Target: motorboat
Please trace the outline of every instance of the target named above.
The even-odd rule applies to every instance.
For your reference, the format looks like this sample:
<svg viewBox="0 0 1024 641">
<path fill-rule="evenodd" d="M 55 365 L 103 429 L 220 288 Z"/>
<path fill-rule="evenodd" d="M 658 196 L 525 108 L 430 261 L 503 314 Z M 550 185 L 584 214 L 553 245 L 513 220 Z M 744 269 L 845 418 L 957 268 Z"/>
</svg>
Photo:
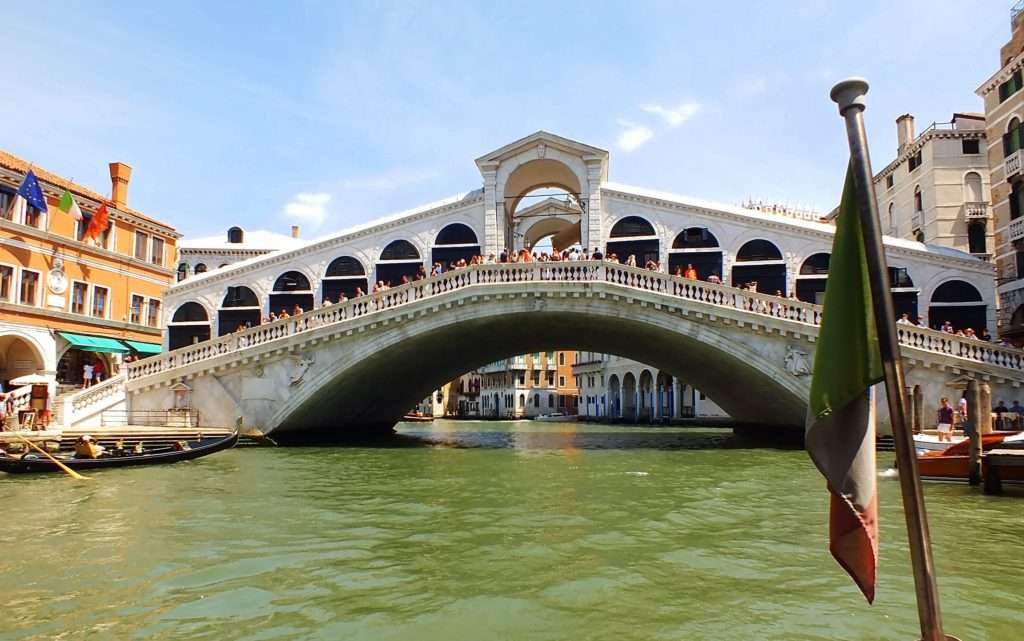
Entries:
<svg viewBox="0 0 1024 641">
<path fill-rule="evenodd" d="M 574 415 L 569 415 L 559 412 L 547 414 L 541 414 L 533 417 L 532 420 L 542 422 L 565 422 L 576 421 L 577 417 Z"/>
<path fill-rule="evenodd" d="M 921 433 L 913 435 L 915 447 L 919 455 L 930 452 L 943 452 L 954 446 L 969 447 L 969 438 L 962 432 L 952 434 L 952 441 L 940 441 L 936 433 Z M 1006 438 L 1022 433 L 1015 431 L 994 431 L 982 436 L 983 449 L 988 449 L 1003 442 Z"/>
<path fill-rule="evenodd" d="M 204 438 L 200 435 L 197 439 L 180 441 L 171 446 L 146 449 L 140 451 L 108 449 L 95 458 L 70 455 L 54 455 L 54 458 L 66 467 L 76 471 L 110 468 L 173 463 L 200 458 L 233 447 L 238 441 L 238 431 L 225 436 L 220 435 Z M 13 474 L 62 471 L 60 466 L 45 455 L 33 451 L 19 456 L 0 453 L 0 471 Z"/>
<path fill-rule="evenodd" d="M 942 451 L 929 450 L 919 454 L 917 458 L 919 473 L 922 478 L 945 480 L 968 480 L 970 467 L 969 438 L 948 446 Z M 1003 449 L 1024 449 L 1024 433 L 1004 433 L 999 440 L 983 441 L 983 451 L 996 448 Z M 1006 467 L 1002 473 L 1004 481 L 1024 481 L 1024 467 Z"/>
</svg>

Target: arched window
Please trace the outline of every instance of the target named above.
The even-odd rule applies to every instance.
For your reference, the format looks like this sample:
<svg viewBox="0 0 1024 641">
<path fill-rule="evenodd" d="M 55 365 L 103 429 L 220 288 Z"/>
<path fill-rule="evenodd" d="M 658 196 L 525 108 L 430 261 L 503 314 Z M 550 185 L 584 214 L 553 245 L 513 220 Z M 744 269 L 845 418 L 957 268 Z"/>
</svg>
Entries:
<svg viewBox="0 0 1024 641">
<path fill-rule="evenodd" d="M 610 238 L 624 238 L 654 236 L 655 231 L 652 225 L 644 218 L 637 216 L 628 216 L 617 221 L 613 226 L 609 234 Z"/>
<path fill-rule="evenodd" d="M 915 186 L 914 191 L 914 211 L 917 213 L 921 213 L 923 210 L 923 201 L 920 186 Z M 920 221 L 917 223 L 920 224 Z"/>
<path fill-rule="evenodd" d="M 720 246 L 716 237 L 706 228 L 692 227 L 683 230 L 676 236 L 673 242 L 672 249 L 694 249 L 717 248 Z"/>
<path fill-rule="evenodd" d="M 172 350 L 209 340 L 210 336 L 210 327 L 208 314 L 203 306 L 196 302 L 189 301 L 183 304 L 176 309 L 168 326 L 168 347 Z"/>
<path fill-rule="evenodd" d="M 745 286 L 762 293 L 787 295 L 788 290 L 787 285 L 786 266 L 779 248 L 773 242 L 763 239 L 754 239 L 741 246 L 736 256 L 736 262 L 732 269 L 732 285 L 738 287 Z"/>
<path fill-rule="evenodd" d="M 548 399 L 548 407 L 549 409 L 554 407 L 554 396 L 549 394 Z"/>
<path fill-rule="evenodd" d="M 938 327 L 947 322 L 951 323 L 955 329 L 960 330 L 971 328 L 979 334 L 986 328 L 988 308 L 984 303 L 982 296 L 978 289 L 969 282 L 954 279 L 943 283 L 934 290 L 929 308 L 929 322 L 934 327 Z"/>
<path fill-rule="evenodd" d="M 816 253 L 805 259 L 800 268 L 799 274 L 796 278 L 796 294 L 798 299 L 805 302 L 819 304 L 823 303 L 830 261 L 830 253 Z"/>
<path fill-rule="evenodd" d="M 222 301 L 221 307 L 218 311 L 218 337 L 235 331 L 241 327 L 252 327 L 260 325 L 262 316 L 262 307 L 258 297 L 253 290 L 246 286 L 229 286 Z"/>
<path fill-rule="evenodd" d="M 535 393 L 534 396 L 534 407 L 539 409 L 540 405 L 540 397 L 539 393 Z"/>
<path fill-rule="evenodd" d="M 669 262 L 668 269 L 669 273 L 675 274 L 680 271 L 684 272 L 691 266 L 696 270 L 699 279 L 705 280 L 713 274 L 721 278 L 723 265 L 723 253 L 718 240 L 707 228 L 691 227 L 683 230 L 676 236 L 669 252 Z"/>
<path fill-rule="evenodd" d="M 904 313 L 908 314 L 910 318 L 916 322 L 919 316 L 918 311 L 918 296 L 919 290 L 915 287 L 914 282 L 907 268 L 901 267 L 889 267 L 889 277 L 893 304 L 897 318 Z"/>
<path fill-rule="evenodd" d="M 368 292 L 368 283 L 362 263 L 353 257 L 349 256 L 335 258 L 328 266 L 321 286 L 322 302 L 329 300 L 333 303 L 338 301 L 343 293 L 348 298 L 354 297 L 358 290 L 364 293 Z"/>
<path fill-rule="evenodd" d="M 1009 156 L 1022 148 L 1021 121 L 1015 117 L 1010 120 L 1006 133 L 1003 136 L 1003 144 L 1004 158 Z"/>
<path fill-rule="evenodd" d="M 294 270 L 286 272 L 277 278 L 273 286 L 272 292 L 269 298 L 269 308 L 271 312 L 278 313 L 285 311 L 291 315 L 297 312 L 296 306 L 303 311 L 311 311 L 314 307 L 314 302 L 312 290 L 309 280 L 303 273 Z"/>
<path fill-rule="evenodd" d="M 194 273 L 198 275 L 199 274 L 205 273 L 207 270 L 207 266 L 203 263 L 199 263 L 195 266 Z"/>
<path fill-rule="evenodd" d="M 235 226 L 228 229 L 227 234 L 227 239 L 228 243 L 234 244 L 238 244 L 243 243 L 244 235 L 243 230 L 239 227 Z"/>
<path fill-rule="evenodd" d="M 419 260 L 420 256 L 418 251 L 414 245 L 408 241 L 404 240 L 395 240 L 388 244 L 381 253 L 380 258 L 381 261 L 390 261 Z"/>
<path fill-rule="evenodd" d="M 444 227 L 437 235 L 431 251 L 431 262 L 441 264 L 444 269 L 463 260 L 469 263 L 474 256 L 480 255 L 480 246 L 475 232 L 467 225 L 460 223 L 453 223 Z"/>
<path fill-rule="evenodd" d="M 890 203 L 888 207 L 888 228 L 890 235 L 894 235 L 896 228 L 895 218 L 894 203 Z"/>
<path fill-rule="evenodd" d="M 968 223 L 968 234 L 969 252 L 973 254 L 987 254 L 987 237 L 986 222 L 983 220 L 976 220 Z"/>
<path fill-rule="evenodd" d="M 178 265 L 177 270 L 177 279 L 179 282 L 187 278 L 189 270 L 189 264 L 183 262 Z"/>
<path fill-rule="evenodd" d="M 830 262 L 830 253 L 818 253 L 812 255 L 805 260 L 801 266 L 800 271 L 800 275 L 807 276 L 827 276 Z"/>
<path fill-rule="evenodd" d="M 565 365 L 565 353 L 563 352 L 559 352 L 558 358 L 560 367 Z"/>
<path fill-rule="evenodd" d="M 983 202 L 982 187 L 982 180 L 981 175 L 977 172 L 971 171 L 966 174 L 964 180 L 964 202 Z"/>
</svg>

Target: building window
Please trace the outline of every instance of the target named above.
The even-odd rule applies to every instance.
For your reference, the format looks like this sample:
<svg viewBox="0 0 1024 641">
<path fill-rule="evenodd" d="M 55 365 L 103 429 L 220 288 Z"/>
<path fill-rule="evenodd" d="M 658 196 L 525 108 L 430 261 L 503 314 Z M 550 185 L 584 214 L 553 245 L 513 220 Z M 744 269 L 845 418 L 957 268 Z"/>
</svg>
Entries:
<svg viewBox="0 0 1024 641">
<path fill-rule="evenodd" d="M 1012 220 L 1019 218 L 1024 210 L 1024 187 L 1021 186 L 1022 183 L 1014 182 L 1011 189 L 1010 200 L 1011 221 Z"/>
<path fill-rule="evenodd" d="M 980 153 L 980 144 L 978 139 L 964 139 L 961 141 L 962 145 L 962 153 L 965 155 L 975 155 Z"/>
<path fill-rule="evenodd" d="M 24 224 L 36 228 L 42 228 L 42 214 L 39 209 L 31 206 L 26 206 L 24 217 Z"/>
<path fill-rule="evenodd" d="M 109 291 L 107 287 L 94 286 L 92 296 L 91 315 L 98 318 L 106 318 L 107 314 L 107 307 Z"/>
<path fill-rule="evenodd" d="M 177 279 L 179 282 L 185 279 L 188 275 L 189 265 L 183 262 L 178 265 L 177 274 Z"/>
<path fill-rule="evenodd" d="M 986 229 L 986 225 L 984 221 L 973 221 L 968 226 L 968 232 L 969 252 L 973 254 L 987 254 Z"/>
<path fill-rule="evenodd" d="M 147 254 L 147 249 L 148 235 L 140 231 L 136 231 L 134 239 L 134 257 L 139 260 L 146 260 Z"/>
<path fill-rule="evenodd" d="M 894 185 L 894 174 L 890 173 L 890 174 L 886 176 L 886 188 L 888 189 L 892 189 Z"/>
<path fill-rule="evenodd" d="M 1012 118 L 1006 132 L 1002 138 L 1004 158 L 1009 156 L 1017 151 L 1021 149 L 1021 124 L 1018 118 Z"/>
<path fill-rule="evenodd" d="M 909 157 L 908 162 L 908 172 L 912 172 L 918 168 L 922 163 L 922 151 L 920 148 L 916 153 Z"/>
<path fill-rule="evenodd" d="M 19 302 L 24 305 L 38 305 L 38 299 L 40 276 L 39 272 L 35 272 L 30 270 L 22 269 L 21 274 L 21 281 L 19 293 Z"/>
<path fill-rule="evenodd" d="M 10 192 L 0 191 L 0 218 L 11 220 L 13 219 L 13 213 L 11 210 L 11 205 L 14 194 Z"/>
<path fill-rule="evenodd" d="M 559 365 L 564 366 L 565 364 L 565 354 L 564 352 L 560 352 L 558 356 Z"/>
<path fill-rule="evenodd" d="M 207 266 L 203 263 L 198 263 L 195 268 L 194 273 L 198 275 L 199 274 L 205 273 L 207 270 Z"/>
<path fill-rule="evenodd" d="M 159 299 L 150 299 L 148 303 L 147 320 L 147 325 L 151 327 L 159 327 L 161 303 Z"/>
<path fill-rule="evenodd" d="M 153 236 L 151 241 L 150 252 L 150 262 L 156 265 L 163 265 L 164 245 L 163 239 Z"/>
<path fill-rule="evenodd" d="M 82 211 L 83 220 L 77 222 L 76 233 L 76 240 L 84 242 L 84 237 L 92 218 L 92 214 Z M 98 241 L 96 241 L 97 246 L 107 249 L 109 246 L 109 239 L 112 226 L 109 222 L 107 228 L 100 233 Z"/>
<path fill-rule="evenodd" d="M 137 295 L 132 295 L 131 299 L 130 314 L 130 322 L 133 324 L 142 324 L 142 310 L 144 303 L 144 297 Z"/>
<path fill-rule="evenodd" d="M 242 229 L 238 227 L 233 227 L 228 230 L 227 235 L 228 239 L 228 243 L 235 244 L 243 243 L 244 233 Z"/>
<path fill-rule="evenodd" d="M 999 99 L 1001 103 L 1006 100 L 1015 93 L 1021 89 L 1022 85 L 1022 74 L 1021 70 L 1016 70 L 1007 81 L 999 85 Z"/>
<path fill-rule="evenodd" d="M 540 385 L 540 371 L 535 369 L 532 373 L 532 386 L 537 387 Z"/>
<path fill-rule="evenodd" d="M 917 213 L 921 213 L 923 210 L 923 200 L 921 190 L 919 186 L 916 186 L 914 192 L 914 211 Z"/>
<path fill-rule="evenodd" d="M 71 312 L 77 314 L 85 314 L 86 310 L 86 304 L 88 292 L 88 286 L 86 283 L 78 282 L 74 282 L 72 287 L 71 300 Z"/>
<path fill-rule="evenodd" d="M 548 397 L 548 407 L 553 409 L 554 405 L 554 396 L 550 395 Z"/>
<path fill-rule="evenodd" d="M 563 376 L 559 376 L 559 387 L 565 387 L 566 381 L 565 377 Z"/>
<path fill-rule="evenodd" d="M 0 265 L 0 300 L 6 301 L 10 301 L 12 293 L 14 269 L 10 266 L 6 265 Z"/>
<path fill-rule="evenodd" d="M 1015 254 L 1016 268 L 1016 273 L 1018 279 L 1024 278 L 1024 251 L 1016 250 Z"/>
<path fill-rule="evenodd" d="M 888 230 L 890 235 L 895 235 L 896 226 L 895 219 L 894 204 L 890 202 L 888 209 Z"/>
<path fill-rule="evenodd" d="M 555 374 L 552 370 L 547 372 L 546 380 L 547 384 L 550 388 L 554 386 L 554 378 Z"/>
</svg>

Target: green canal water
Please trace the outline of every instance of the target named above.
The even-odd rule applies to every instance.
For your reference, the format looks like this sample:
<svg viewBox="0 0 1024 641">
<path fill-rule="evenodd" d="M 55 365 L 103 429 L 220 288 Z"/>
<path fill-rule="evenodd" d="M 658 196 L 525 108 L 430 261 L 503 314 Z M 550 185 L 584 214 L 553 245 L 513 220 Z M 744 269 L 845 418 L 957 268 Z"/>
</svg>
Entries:
<svg viewBox="0 0 1024 641">
<path fill-rule="evenodd" d="M 202 460 L 161 468 L 112 470 L 80 483 L 59 476 L 1 478 L 0 639 L 333 640 L 416 641 L 482 640 L 916 640 L 916 616 L 896 480 L 880 478 L 882 540 L 877 604 L 869 607 L 827 553 L 824 486 L 804 452 L 734 447 L 726 431 L 657 429 L 526 423 L 438 423 L 401 426 L 402 437 L 389 446 L 330 449 L 238 449 Z M 1020 498 L 989 498 L 964 486 L 932 484 L 926 488 L 948 632 L 973 641 L 1013 641 L 1024 637 L 1024 578 L 1021 573 L 1024 504 Z"/>
</svg>

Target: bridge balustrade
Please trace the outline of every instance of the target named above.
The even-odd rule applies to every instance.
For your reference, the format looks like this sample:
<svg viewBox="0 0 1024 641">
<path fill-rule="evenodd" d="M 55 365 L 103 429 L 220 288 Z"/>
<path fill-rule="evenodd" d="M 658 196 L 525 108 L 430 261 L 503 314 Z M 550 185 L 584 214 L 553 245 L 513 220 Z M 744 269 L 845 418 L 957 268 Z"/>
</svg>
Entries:
<svg viewBox="0 0 1024 641">
<path fill-rule="evenodd" d="M 737 309 L 757 315 L 778 318 L 814 326 L 821 325 L 822 307 L 811 303 L 740 289 L 727 285 L 695 280 L 604 261 L 577 261 L 485 264 L 470 266 L 321 308 L 172 351 L 127 365 L 127 379 L 132 381 L 256 346 L 267 344 L 308 330 L 337 324 L 478 285 L 548 282 L 605 282 L 636 290 L 653 292 L 718 307 Z M 1024 351 L 995 345 L 975 339 L 955 336 L 930 329 L 898 325 L 900 343 L 905 346 L 1020 371 L 1024 369 Z"/>
</svg>

